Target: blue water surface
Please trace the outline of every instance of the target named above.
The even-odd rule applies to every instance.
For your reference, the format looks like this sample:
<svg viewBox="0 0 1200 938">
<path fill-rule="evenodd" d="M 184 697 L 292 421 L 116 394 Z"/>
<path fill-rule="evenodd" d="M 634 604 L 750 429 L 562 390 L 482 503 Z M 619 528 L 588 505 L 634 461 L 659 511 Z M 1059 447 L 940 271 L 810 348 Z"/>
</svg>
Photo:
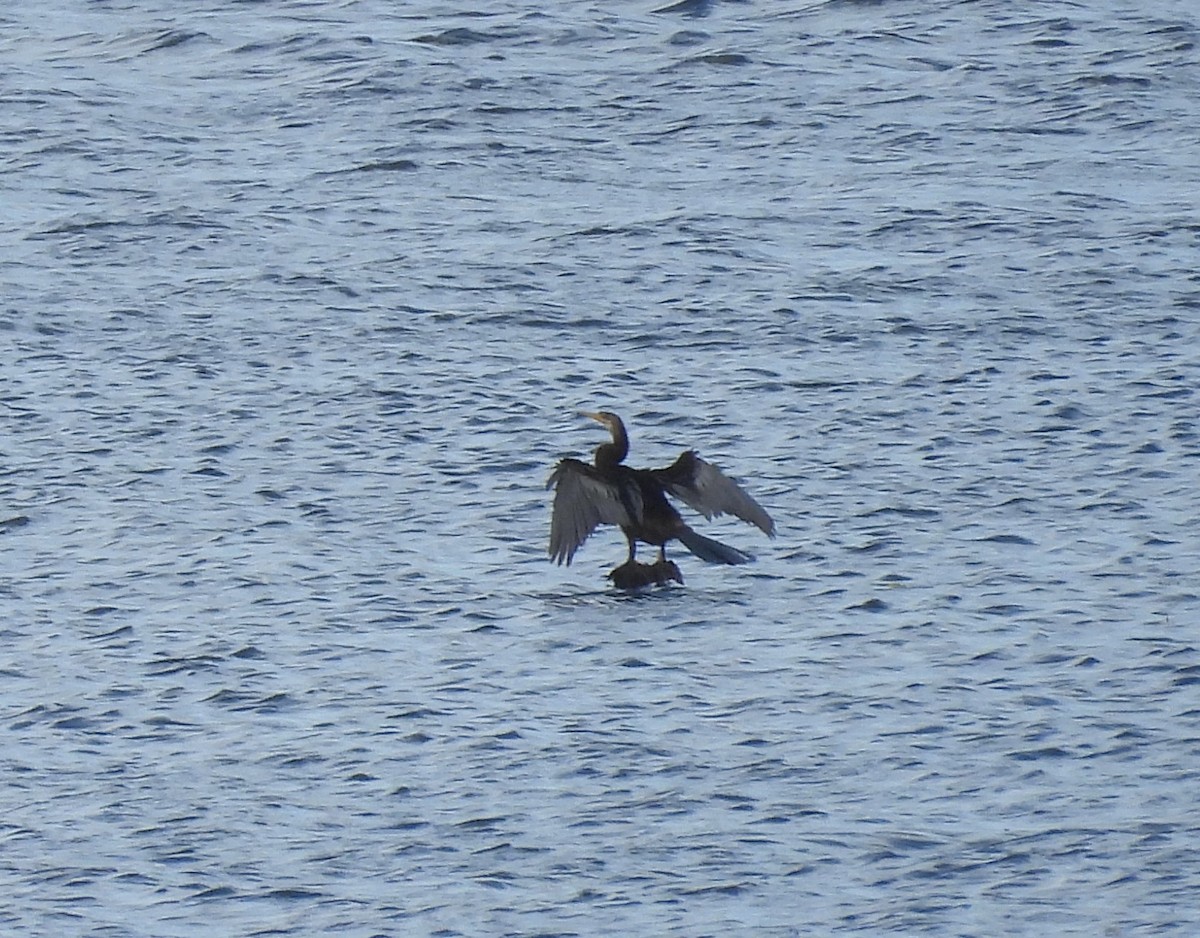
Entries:
<svg viewBox="0 0 1200 938">
<path fill-rule="evenodd" d="M 0 892 L 0 932 L 21 936 L 482 935 L 1195 935 L 1200 927 L 1200 622 L 1196 402 L 1200 370 L 1200 28 L 1189 3 L 686 2 L 181 4 L 54 1 L 0 12 L 0 429 Z M 726 519 L 695 525 L 759 559 L 727 569 L 676 554 L 687 584 L 630 596 L 607 589 L 605 573 L 625 556 L 620 533 L 599 531 L 568 568 L 547 562 L 548 472 L 562 455 L 586 456 L 604 435 L 575 412 L 605 407 L 626 417 L 636 465 L 664 465 L 690 445 L 743 481 L 778 522 L 777 540 Z"/>
</svg>

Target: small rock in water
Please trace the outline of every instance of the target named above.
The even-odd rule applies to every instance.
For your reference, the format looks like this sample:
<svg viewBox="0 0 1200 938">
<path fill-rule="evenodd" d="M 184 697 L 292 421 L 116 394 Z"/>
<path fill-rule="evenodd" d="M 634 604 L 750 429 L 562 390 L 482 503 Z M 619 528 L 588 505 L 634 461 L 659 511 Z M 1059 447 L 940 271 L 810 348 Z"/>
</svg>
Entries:
<svg viewBox="0 0 1200 938">
<path fill-rule="evenodd" d="M 660 560 L 651 565 L 630 561 L 611 571 L 608 575 L 616 588 L 624 590 L 633 590 L 651 586 L 663 586 L 672 581 L 683 584 L 683 578 L 678 566 L 671 560 Z"/>
</svg>

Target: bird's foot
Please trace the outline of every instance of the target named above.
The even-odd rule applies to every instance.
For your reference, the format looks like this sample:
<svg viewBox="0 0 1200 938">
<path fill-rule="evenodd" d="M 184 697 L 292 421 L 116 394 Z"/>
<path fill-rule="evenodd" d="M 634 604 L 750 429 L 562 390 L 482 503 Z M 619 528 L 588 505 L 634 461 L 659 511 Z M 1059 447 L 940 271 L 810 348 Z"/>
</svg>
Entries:
<svg viewBox="0 0 1200 938">
<path fill-rule="evenodd" d="M 624 590 L 634 590 L 650 586 L 663 586 L 672 581 L 683 584 L 683 578 L 678 566 L 671 560 L 661 559 L 653 564 L 644 564 L 631 560 L 611 571 L 608 576 L 616 588 Z"/>
</svg>

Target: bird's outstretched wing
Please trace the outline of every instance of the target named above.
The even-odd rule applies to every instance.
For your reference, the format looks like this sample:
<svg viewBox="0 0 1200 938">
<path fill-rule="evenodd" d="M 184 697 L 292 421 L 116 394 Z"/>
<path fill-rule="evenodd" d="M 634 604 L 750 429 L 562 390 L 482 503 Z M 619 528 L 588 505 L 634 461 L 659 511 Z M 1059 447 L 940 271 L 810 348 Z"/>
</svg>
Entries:
<svg viewBox="0 0 1200 938">
<path fill-rule="evenodd" d="M 599 524 L 631 525 L 642 513 L 641 499 L 635 487 L 626 487 L 623 491 L 611 482 L 602 479 L 594 467 L 573 458 L 562 459 L 550 476 L 546 487 L 555 487 L 548 555 L 558 564 L 570 564 L 575 553 Z"/>
<path fill-rule="evenodd" d="M 695 451 L 687 450 L 674 463 L 665 469 L 653 470 L 655 477 L 661 482 L 668 492 L 708 518 L 727 513 L 756 526 L 769 536 L 774 537 L 775 524 L 765 510 L 735 482 L 726 476 L 716 467 L 700 458 Z"/>
</svg>

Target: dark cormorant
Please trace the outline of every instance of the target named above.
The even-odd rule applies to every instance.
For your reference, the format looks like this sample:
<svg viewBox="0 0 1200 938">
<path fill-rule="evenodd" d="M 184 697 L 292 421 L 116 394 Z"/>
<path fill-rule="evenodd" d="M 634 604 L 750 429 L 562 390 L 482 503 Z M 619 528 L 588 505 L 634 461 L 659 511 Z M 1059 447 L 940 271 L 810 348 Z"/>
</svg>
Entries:
<svg viewBox="0 0 1200 938">
<path fill-rule="evenodd" d="M 608 574 L 618 588 L 627 589 L 682 580 L 677 566 L 666 558 L 665 544 L 676 538 L 695 555 L 709 563 L 740 564 L 752 559 L 748 554 L 701 535 L 688 526 L 666 497 L 670 494 L 708 518 L 728 513 L 758 527 L 774 538 L 774 523 L 765 510 L 746 492 L 714 466 L 704 461 L 692 450 L 684 451 L 671 466 L 661 469 L 635 469 L 623 464 L 629 448 L 628 437 L 621 419 L 612 412 L 582 412 L 608 429 L 613 440 L 596 448 L 593 466 L 571 457 L 560 461 L 546 484 L 555 488 L 548 555 L 559 564 L 570 564 L 577 550 L 600 523 L 620 526 L 630 546 L 627 561 Z M 635 560 L 638 541 L 659 547 L 658 561 L 652 565 L 640 564 Z"/>
</svg>

